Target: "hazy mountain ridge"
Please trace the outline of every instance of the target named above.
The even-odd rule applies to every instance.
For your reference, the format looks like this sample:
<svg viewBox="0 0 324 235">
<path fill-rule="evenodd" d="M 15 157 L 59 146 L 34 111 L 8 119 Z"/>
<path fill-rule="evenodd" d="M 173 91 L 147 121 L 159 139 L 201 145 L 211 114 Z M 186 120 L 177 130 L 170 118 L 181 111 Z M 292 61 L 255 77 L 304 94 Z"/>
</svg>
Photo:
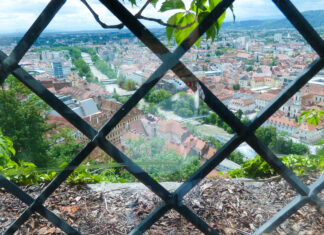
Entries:
<svg viewBox="0 0 324 235">
<path fill-rule="evenodd" d="M 237 29 L 258 30 L 264 29 L 267 30 L 276 29 L 293 28 L 292 24 L 285 18 L 280 19 L 260 20 L 235 21 L 237 22 L 224 22 L 223 24 L 223 28 L 226 29 Z M 312 11 L 308 11 L 302 12 L 302 14 L 313 27 L 318 28 L 323 28 L 324 26 L 324 10 L 314 10 Z"/>
</svg>

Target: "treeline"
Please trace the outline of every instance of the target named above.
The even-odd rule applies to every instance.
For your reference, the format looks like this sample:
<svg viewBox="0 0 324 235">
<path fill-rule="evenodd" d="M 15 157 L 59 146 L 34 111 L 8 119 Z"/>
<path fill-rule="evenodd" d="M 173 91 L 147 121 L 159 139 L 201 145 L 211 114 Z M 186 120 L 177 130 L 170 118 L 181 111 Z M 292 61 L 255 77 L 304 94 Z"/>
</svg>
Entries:
<svg viewBox="0 0 324 235">
<path fill-rule="evenodd" d="M 115 79 L 117 78 L 117 74 L 115 70 L 112 68 L 111 64 L 107 63 L 101 59 L 99 57 L 94 49 L 89 47 L 80 47 L 81 51 L 86 53 L 90 54 L 92 60 L 96 68 L 101 72 L 111 79 Z"/>
<path fill-rule="evenodd" d="M 266 145 L 272 150 L 277 153 L 282 154 L 292 154 L 303 155 L 309 153 L 309 149 L 306 145 L 299 143 L 295 143 L 290 139 L 288 137 L 288 133 L 282 132 L 278 134 L 275 127 L 269 126 L 267 127 L 261 127 L 256 130 L 255 135 Z"/>
<path fill-rule="evenodd" d="M 45 50 L 58 51 L 66 50 L 69 51 L 70 57 L 71 55 L 72 62 L 78 72 L 78 75 L 81 77 L 86 77 L 86 80 L 89 82 L 95 81 L 91 72 L 91 70 L 89 66 L 83 59 L 81 55 L 81 48 L 77 46 L 70 47 L 64 46 L 58 46 L 58 47 L 39 49 L 39 51 Z"/>
<path fill-rule="evenodd" d="M 80 51 L 90 54 L 92 60 L 96 68 L 101 72 L 111 79 L 117 79 L 117 83 L 118 83 L 120 87 L 126 90 L 131 91 L 136 89 L 136 84 L 133 80 L 129 79 L 126 79 L 126 77 L 122 75 L 117 76 L 117 71 L 112 68 L 111 64 L 108 63 L 101 59 L 93 48 L 86 47 L 82 47 Z"/>
<path fill-rule="evenodd" d="M 227 132 L 231 134 L 234 133 L 234 132 L 230 126 L 218 115 L 214 112 L 212 114 L 207 117 L 206 117 L 203 119 L 206 124 L 212 124 L 217 126 L 223 129 Z M 237 117 L 245 124 L 246 124 L 250 121 L 249 120 L 245 118 L 243 120 L 243 114 L 242 110 L 238 110 L 236 114 Z"/>
<path fill-rule="evenodd" d="M 306 145 L 299 143 L 295 143 L 290 139 L 288 138 L 287 133 L 282 133 L 278 134 L 275 127 L 267 126 L 269 127 L 261 127 L 256 130 L 255 135 L 265 144 L 273 151 L 280 154 L 298 154 L 300 155 L 308 153 L 310 151 Z M 208 124 L 212 124 L 222 128 L 229 133 L 234 133 L 231 127 L 222 119 L 215 113 L 213 113 L 209 116 L 204 118 L 204 122 Z M 245 125 L 250 121 L 247 119 L 242 119 L 242 111 L 240 110 L 235 114 Z"/>
<path fill-rule="evenodd" d="M 96 80 L 94 79 L 93 75 L 89 66 L 83 59 L 81 55 L 82 50 L 84 50 L 80 47 L 76 46 L 71 47 L 65 46 L 57 46 L 59 47 L 43 48 L 39 49 L 37 48 L 33 49 L 33 51 L 38 52 L 40 52 L 44 50 L 56 51 L 60 51 L 64 50 L 69 51 L 70 57 L 71 55 L 72 62 L 78 72 L 78 75 L 81 77 L 86 77 L 86 80 L 89 82 L 96 82 Z"/>
<path fill-rule="evenodd" d="M 221 47 L 223 46 L 219 47 L 215 50 L 215 54 L 216 56 L 220 56 L 224 54 L 229 53 L 227 52 L 234 49 L 231 47 Z"/>
<path fill-rule="evenodd" d="M 72 62 L 76 68 L 80 77 L 86 77 L 86 80 L 89 82 L 94 81 L 93 76 L 91 72 L 91 70 L 89 66 L 83 59 L 81 55 L 81 51 L 79 47 L 68 47 L 72 60 Z"/>
</svg>

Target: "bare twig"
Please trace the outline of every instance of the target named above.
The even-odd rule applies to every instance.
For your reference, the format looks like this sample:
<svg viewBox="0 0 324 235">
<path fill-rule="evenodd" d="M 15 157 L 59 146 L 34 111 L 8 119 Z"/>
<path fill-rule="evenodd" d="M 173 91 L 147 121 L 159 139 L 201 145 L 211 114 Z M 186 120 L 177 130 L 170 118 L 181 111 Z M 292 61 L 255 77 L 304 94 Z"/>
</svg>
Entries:
<svg viewBox="0 0 324 235">
<path fill-rule="evenodd" d="M 233 206 L 233 203 L 229 201 L 229 202 L 234 210 L 238 213 L 238 215 L 242 216 L 241 215 L 241 214 L 236 208 L 234 204 Z"/>
<path fill-rule="evenodd" d="M 246 235 L 251 235 L 251 233 L 245 232 L 245 231 L 240 229 L 236 229 L 236 230 L 239 234 Z"/>
<path fill-rule="evenodd" d="M 141 15 L 144 10 L 149 4 L 150 2 L 151 4 L 152 0 L 147 0 L 147 1 L 135 16 L 136 17 Z"/>
<path fill-rule="evenodd" d="M 112 25 L 108 25 L 102 22 L 99 17 L 98 15 L 91 7 L 87 2 L 86 0 L 80 0 L 88 9 L 92 14 L 95 19 L 100 25 L 101 27 L 106 29 L 109 28 L 115 28 L 122 29 L 124 26 L 124 24 L 120 23 L 122 24 Z"/>
<path fill-rule="evenodd" d="M 107 201 L 105 196 L 104 198 L 105 203 L 105 207 L 108 213 L 109 213 Z"/>
<path fill-rule="evenodd" d="M 271 176 L 273 177 L 262 179 L 264 178 L 258 179 L 240 179 L 241 182 L 268 182 L 276 180 L 280 178 L 281 176 L 282 175 L 277 175 L 275 176 Z"/>
<path fill-rule="evenodd" d="M 152 21 L 164 26 L 170 27 L 178 29 L 183 29 L 187 28 L 191 26 L 196 22 L 197 22 L 197 16 L 194 21 L 184 26 L 177 25 L 171 24 L 166 23 L 160 19 L 152 18 L 143 16 L 142 14 L 145 9 L 152 1 L 153 0 L 147 0 L 145 4 L 143 6 L 134 16 L 135 18 L 140 19 L 146 20 L 148 21 Z M 122 29 L 124 26 L 124 24 L 122 23 L 114 25 L 108 25 L 101 21 L 98 15 L 92 8 L 88 3 L 86 0 L 80 0 L 88 9 L 91 13 L 100 26 L 105 29 L 111 28 L 115 28 Z"/>
</svg>

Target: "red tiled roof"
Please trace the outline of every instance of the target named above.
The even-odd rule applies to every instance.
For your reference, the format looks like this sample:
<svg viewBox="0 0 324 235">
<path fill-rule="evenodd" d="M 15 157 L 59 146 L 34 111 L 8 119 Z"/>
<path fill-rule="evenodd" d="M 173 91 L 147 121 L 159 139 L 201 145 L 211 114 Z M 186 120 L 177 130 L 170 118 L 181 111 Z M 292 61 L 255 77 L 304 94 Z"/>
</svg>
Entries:
<svg viewBox="0 0 324 235">
<path fill-rule="evenodd" d="M 298 127 L 298 123 L 294 120 L 284 116 L 285 115 L 281 116 L 277 115 L 274 115 L 269 118 L 269 120 L 270 122 L 285 126 L 292 127 L 292 128 L 296 128 Z"/>
<path fill-rule="evenodd" d="M 178 144 L 173 143 L 169 141 L 167 141 L 164 147 L 165 148 L 172 150 L 173 150 L 180 155 L 185 156 L 189 154 L 191 148 L 189 146 L 185 147 L 184 145 Z"/>
<path fill-rule="evenodd" d="M 241 106 L 247 106 L 253 104 L 255 104 L 255 101 L 251 99 L 233 99 L 229 102 L 232 104 L 238 105 Z"/>
<path fill-rule="evenodd" d="M 166 133 L 174 133 L 178 136 L 180 137 L 188 131 L 184 125 L 174 120 L 161 120 L 158 122 L 159 130 L 160 131 Z"/>
<path fill-rule="evenodd" d="M 65 127 L 74 128 L 74 127 L 71 123 L 61 116 L 49 115 L 47 115 L 47 120 L 45 121 L 49 124 L 54 124 L 55 122 L 56 126 L 56 129 L 59 129 Z"/>
<path fill-rule="evenodd" d="M 259 94 L 255 95 L 255 97 L 256 99 L 269 101 L 273 100 L 276 96 L 275 94 L 269 93 L 261 93 L 263 94 Z"/>
</svg>

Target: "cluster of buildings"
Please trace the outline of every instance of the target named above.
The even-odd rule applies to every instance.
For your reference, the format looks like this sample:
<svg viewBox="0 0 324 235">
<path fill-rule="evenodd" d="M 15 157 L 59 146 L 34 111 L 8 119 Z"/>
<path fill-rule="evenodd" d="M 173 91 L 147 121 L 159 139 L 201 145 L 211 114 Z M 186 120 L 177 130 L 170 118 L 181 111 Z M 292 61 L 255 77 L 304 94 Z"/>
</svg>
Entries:
<svg viewBox="0 0 324 235">
<path fill-rule="evenodd" d="M 181 60 L 211 91 L 215 96 L 234 112 L 241 110 L 246 117 L 252 118 L 270 104 L 287 85 L 291 82 L 316 58 L 316 54 L 293 32 L 255 32 L 251 31 L 228 32 L 224 31 L 218 36 L 218 40 L 213 43 L 201 41 L 199 48 L 192 48 Z M 47 49 L 27 53 L 20 64 L 47 88 L 74 111 L 96 128 L 101 127 L 121 107 L 120 103 L 112 99 L 112 94 L 103 86 L 85 81 L 76 73 L 68 50 L 54 51 Z M 172 120 L 164 120 L 158 116 L 148 115 L 138 108 L 134 108 L 110 133 L 107 138 L 121 149 L 128 148 L 125 144 L 127 140 L 141 136 L 150 139 L 159 136 L 167 139 L 165 147 L 173 150 L 183 156 L 199 156 L 202 161 L 210 158 L 217 150 L 212 148 L 210 144 L 189 132 L 182 123 Z M 324 121 L 315 127 L 304 122 L 300 124 L 296 121 L 302 111 L 313 109 L 323 109 L 324 103 L 324 72 L 322 71 L 273 115 L 263 126 L 275 126 L 278 132 L 285 131 L 292 137 L 306 143 L 313 143 L 324 138 Z M 136 38 L 130 37 L 119 39 L 109 39 L 105 44 L 95 45 L 90 41 L 79 43 L 81 46 L 94 47 L 101 58 L 109 61 L 113 68 L 117 68 L 117 74 L 135 82 L 138 86 L 142 85 L 155 70 L 160 66 L 161 62 L 148 48 L 142 46 Z M 173 71 L 168 71 L 154 89 L 165 89 L 174 94 L 178 92 L 189 92 L 186 84 L 176 77 Z M 72 126 L 54 110 L 48 113 L 49 122 L 56 123 L 57 127 Z M 80 140 L 84 139 L 82 134 L 76 131 L 75 136 Z M 0 48 L 9 53 L 10 47 Z M 173 43 L 171 50 L 176 47 Z M 116 81 L 116 77 L 111 80 Z"/>
</svg>

